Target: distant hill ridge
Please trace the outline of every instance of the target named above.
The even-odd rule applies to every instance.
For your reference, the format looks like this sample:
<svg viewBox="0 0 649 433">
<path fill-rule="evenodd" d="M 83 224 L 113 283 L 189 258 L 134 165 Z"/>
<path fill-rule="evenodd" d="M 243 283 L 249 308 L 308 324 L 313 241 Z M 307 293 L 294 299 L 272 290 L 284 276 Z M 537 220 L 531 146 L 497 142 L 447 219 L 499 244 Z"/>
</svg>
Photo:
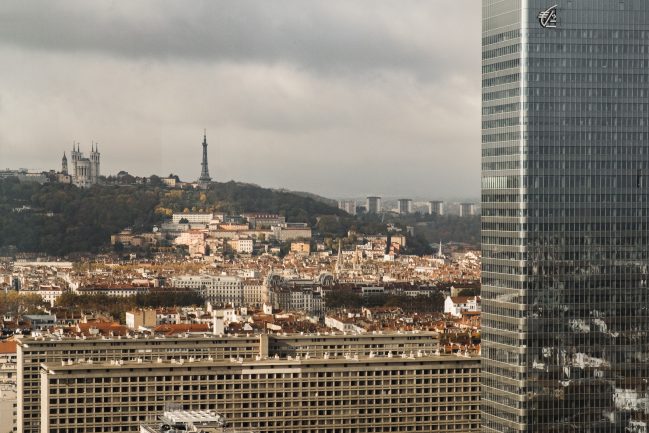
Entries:
<svg viewBox="0 0 649 433">
<path fill-rule="evenodd" d="M 321 196 L 313 193 L 300 191 L 294 191 L 282 189 L 277 190 L 281 192 L 286 192 L 298 195 L 303 197 L 310 198 L 336 208 L 338 207 L 338 201 L 336 200 Z"/>
<path fill-rule="evenodd" d="M 257 212 L 284 214 L 288 221 L 316 223 L 319 216 L 326 215 L 341 217 L 346 215 L 343 211 L 313 198 L 285 191 L 268 189 L 255 185 L 231 181 L 226 183 L 214 183 L 206 190 L 179 190 L 150 185 L 107 186 L 97 185 L 87 189 L 81 189 L 71 185 L 55 183 L 21 183 L 16 178 L 0 179 L 0 248 L 14 245 L 19 251 L 34 252 L 44 252 L 54 255 L 63 255 L 73 252 L 94 252 L 107 245 L 111 235 L 127 227 L 132 227 L 137 231 L 149 230 L 174 212 L 191 211 L 218 211 L 230 213 Z"/>
</svg>

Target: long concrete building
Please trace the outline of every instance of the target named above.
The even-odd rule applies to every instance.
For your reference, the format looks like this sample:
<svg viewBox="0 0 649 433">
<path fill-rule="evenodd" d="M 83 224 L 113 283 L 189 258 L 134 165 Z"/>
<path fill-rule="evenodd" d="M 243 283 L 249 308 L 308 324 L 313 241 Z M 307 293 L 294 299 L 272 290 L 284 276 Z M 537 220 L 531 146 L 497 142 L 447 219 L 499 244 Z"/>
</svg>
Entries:
<svg viewBox="0 0 649 433">
<path fill-rule="evenodd" d="M 324 334 L 298 335 L 269 335 L 241 336 L 229 335 L 223 336 L 207 335 L 166 338 L 157 337 L 121 338 L 97 338 L 79 339 L 54 336 L 26 337 L 19 340 L 17 348 L 17 388 L 18 392 L 17 413 L 18 432 L 32 433 L 41 432 L 41 401 L 42 391 L 40 373 L 41 364 L 60 365 L 65 362 L 74 365 L 80 362 L 98 364 L 114 362 L 136 363 L 169 362 L 187 362 L 191 360 L 215 360 L 270 358 L 306 357 L 329 358 L 384 356 L 416 355 L 418 351 L 433 353 L 438 349 L 438 334 L 433 332 L 411 333 L 380 333 L 365 335 Z"/>
<path fill-rule="evenodd" d="M 160 412 L 170 403 L 180 405 L 187 410 L 213 410 L 224 416 L 233 428 L 250 429 L 263 433 L 403 432 L 408 431 L 477 432 L 479 428 L 479 358 L 450 355 L 444 356 L 422 356 L 380 357 L 285 359 L 223 360 L 179 362 L 175 361 L 88 363 L 41 363 L 41 433 L 100 432 L 136 432 L 142 422 L 152 421 L 151 416 Z"/>
</svg>

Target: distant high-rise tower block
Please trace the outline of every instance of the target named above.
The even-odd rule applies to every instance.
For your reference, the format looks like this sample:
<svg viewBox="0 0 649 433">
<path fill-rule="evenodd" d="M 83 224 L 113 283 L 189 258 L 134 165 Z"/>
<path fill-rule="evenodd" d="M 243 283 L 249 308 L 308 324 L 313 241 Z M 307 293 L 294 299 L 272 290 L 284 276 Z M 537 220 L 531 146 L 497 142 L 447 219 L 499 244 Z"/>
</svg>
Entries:
<svg viewBox="0 0 649 433">
<path fill-rule="evenodd" d="M 444 215 L 444 202 L 442 201 L 430 201 L 429 204 L 429 214 L 431 214 Z"/>
<path fill-rule="evenodd" d="M 85 188 L 98 183 L 100 174 L 100 155 L 97 144 L 93 142 L 90 158 L 86 158 L 80 150 L 78 143 L 73 143 L 73 148 L 71 154 L 71 161 L 72 165 L 70 174 L 68 171 L 67 157 L 64 155 L 62 162 L 62 168 L 63 174 L 69 174 L 72 176 L 72 183 L 79 187 Z"/>
<path fill-rule="evenodd" d="M 208 186 L 211 181 L 211 177 L 209 175 L 208 163 L 207 150 L 206 131 L 204 134 L 204 140 L 202 144 L 203 150 L 202 160 L 201 167 L 201 174 L 199 180 L 199 185 L 204 188 Z"/>
<path fill-rule="evenodd" d="M 459 215 L 463 217 L 466 216 L 472 216 L 476 215 L 476 205 L 473 203 L 460 203 L 459 208 Z"/>
<path fill-rule="evenodd" d="M 410 199 L 399 199 L 398 202 L 398 213 L 401 214 L 407 214 L 412 213 L 412 200 Z"/>
<path fill-rule="evenodd" d="M 343 210 L 349 214 L 352 215 L 356 215 L 356 206 L 357 204 L 355 200 L 342 200 L 338 202 L 339 208 L 339 209 Z"/>
<path fill-rule="evenodd" d="M 367 197 L 367 213 L 380 213 L 382 209 L 381 204 L 381 197 L 375 196 L 371 196 Z"/>
</svg>

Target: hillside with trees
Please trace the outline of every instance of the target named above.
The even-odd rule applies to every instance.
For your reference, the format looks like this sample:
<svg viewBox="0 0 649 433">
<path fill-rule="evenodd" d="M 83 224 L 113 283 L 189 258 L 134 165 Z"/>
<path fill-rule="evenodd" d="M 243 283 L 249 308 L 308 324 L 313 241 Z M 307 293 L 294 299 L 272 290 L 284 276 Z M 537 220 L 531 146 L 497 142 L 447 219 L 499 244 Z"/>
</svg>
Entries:
<svg viewBox="0 0 649 433">
<path fill-rule="evenodd" d="M 14 246 L 19 252 L 40 252 L 60 256 L 76 252 L 96 252 L 109 244 L 110 236 L 129 226 L 136 232 L 148 231 L 175 212 L 221 211 L 228 213 L 256 212 L 277 213 L 286 216 L 288 221 L 317 223 L 318 217 L 326 214 L 343 219 L 346 214 L 338 209 L 311 198 L 237 182 L 215 183 L 207 190 L 170 190 L 158 183 L 143 185 L 96 185 L 86 189 L 78 188 L 72 185 L 53 183 L 44 184 L 21 182 L 14 178 L 0 179 L 0 248 Z"/>
<path fill-rule="evenodd" d="M 159 208 L 164 210 L 168 216 L 173 212 L 194 211 L 207 211 L 224 212 L 230 214 L 238 214 L 246 212 L 254 212 L 275 213 L 285 216 L 287 221 L 316 223 L 316 218 L 321 215 L 331 215 L 342 217 L 346 215 L 342 210 L 312 198 L 285 191 L 269 189 L 250 184 L 231 181 L 226 183 L 213 183 L 208 190 L 169 190 L 161 194 Z"/>
<path fill-rule="evenodd" d="M 143 230 L 152 226 L 160 218 L 154 211 L 159 199 L 160 190 L 135 186 L 78 188 L 74 186 L 55 183 L 50 184 L 22 183 L 14 179 L 0 180 L 0 248 L 12 245 L 19 251 L 32 252 L 45 252 L 52 255 L 62 255 L 74 252 L 95 252 L 102 246 L 108 243 L 111 234 L 117 233 L 125 227 Z"/>
<path fill-rule="evenodd" d="M 175 213 L 190 212 L 222 212 L 228 214 L 239 214 L 247 212 L 275 213 L 285 216 L 288 222 L 308 222 L 319 236 L 332 239 L 345 237 L 350 230 L 360 234 L 386 234 L 386 224 L 391 223 L 405 231 L 407 225 L 415 228 L 414 236 L 408 236 L 408 254 L 430 254 L 433 250 L 429 244 L 435 244 L 440 240 L 479 244 L 479 217 L 460 218 L 455 216 L 420 215 L 416 214 L 404 216 L 364 214 L 353 216 L 319 199 L 304 194 L 264 188 L 255 185 L 235 182 L 213 183 L 207 190 L 191 189 L 169 189 L 154 175 L 147 184 L 120 184 L 98 185 L 83 189 L 68 184 L 19 182 L 16 178 L 0 179 L 0 253 L 11 247 L 19 252 L 39 252 L 59 256 L 75 253 L 96 253 L 108 247 L 111 235 L 129 227 L 136 233 L 149 231 Z"/>
</svg>

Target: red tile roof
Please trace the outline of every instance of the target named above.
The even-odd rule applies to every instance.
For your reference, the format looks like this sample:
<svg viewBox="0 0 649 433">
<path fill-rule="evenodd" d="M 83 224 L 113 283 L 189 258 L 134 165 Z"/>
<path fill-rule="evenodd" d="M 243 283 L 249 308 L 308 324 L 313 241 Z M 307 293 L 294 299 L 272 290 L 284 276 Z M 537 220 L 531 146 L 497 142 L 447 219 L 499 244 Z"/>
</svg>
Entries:
<svg viewBox="0 0 649 433">
<path fill-rule="evenodd" d="M 9 340 L 5 341 L 0 341 L 0 353 L 17 353 L 17 345 L 15 340 Z"/>
</svg>

